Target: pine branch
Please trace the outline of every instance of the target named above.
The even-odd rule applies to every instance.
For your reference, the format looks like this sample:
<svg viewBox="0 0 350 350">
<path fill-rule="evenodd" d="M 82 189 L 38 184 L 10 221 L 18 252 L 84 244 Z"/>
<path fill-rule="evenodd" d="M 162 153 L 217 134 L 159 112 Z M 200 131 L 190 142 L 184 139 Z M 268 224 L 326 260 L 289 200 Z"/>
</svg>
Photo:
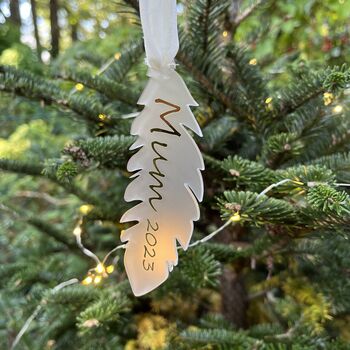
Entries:
<svg viewBox="0 0 350 350">
<path fill-rule="evenodd" d="M 17 161 L 8 159 L 0 158 L 0 169 L 4 171 L 13 172 L 19 174 L 29 175 L 36 176 L 42 176 L 42 172 L 43 168 L 41 165 Z"/>
<path fill-rule="evenodd" d="M 57 86 L 54 82 L 26 71 L 17 69 L 7 66 L 0 66 L 0 76 L 1 80 L 0 87 L 0 91 L 13 93 L 19 96 L 44 102 L 48 105 L 57 105 L 57 106 L 73 112 L 80 117 L 91 123 L 96 123 L 100 121 L 98 115 L 103 114 L 108 117 L 106 121 L 111 120 L 116 117 L 118 118 L 113 110 L 104 106 L 95 98 L 84 96 L 84 94 L 69 94 Z"/>
<path fill-rule="evenodd" d="M 90 72 L 84 71 L 79 71 L 72 69 L 67 69 L 67 68 L 56 74 L 56 78 L 57 77 L 70 81 L 81 83 L 89 88 L 93 89 L 102 94 L 112 101 L 114 100 L 118 100 L 129 105 L 134 107 L 137 102 L 137 98 L 135 94 L 131 90 L 126 88 L 125 85 L 120 84 L 113 81 L 103 76 L 99 75 L 92 76 Z"/>
<path fill-rule="evenodd" d="M 116 293 L 103 295 L 97 300 L 89 304 L 87 308 L 80 313 L 77 318 L 78 326 L 83 334 L 92 331 L 91 327 L 87 327 L 87 323 L 92 320 L 97 321 L 99 327 L 108 327 L 108 323 L 118 323 L 119 325 L 123 324 L 123 314 L 129 311 L 130 307 L 130 300 L 123 294 L 119 292 Z"/>
<path fill-rule="evenodd" d="M 126 49 L 122 49 L 121 52 L 116 53 L 113 58 L 103 65 L 99 71 L 98 74 L 118 83 L 125 83 L 125 79 L 128 73 L 140 60 L 144 53 L 144 48 L 143 41 L 137 38 L 132 44 L 127 46 Z"/>
<path fill-rule="evenodd" d="M 108 137 L 93 138 L 84 140 L 80 140 L 75 143 L 75 146 L 66 148 L 66 153 L 73 154 L 70 150 L 74 151 L 73 158 L 75 153 L 76 154 L 81 150 L 87 156 L 87 160 L 91 160 L 99 163 L 100 167 L 113 168 L 120 167 L 124 168 L 127 159 L 130 154 L 129 148 L 135 140 L 135 138 L 131 136 L 118 135 L 112 137 L 106 136 Z M 79 147 L 78 151 L 75 147 Z"/>
<path fill-rule="evenodd" d="M 18 219 L 23 221 L 34 227 L 43 233 L 54 239 L 57 242 L 62 244 L 70 250 L 75 252 L 80 251 L 76 244 L 68 239 L 63 233 L 58 230 L 52 225 L 48 223 L 43 220 L 37 218 L 31 214 L 24 210 L 13 206 L 8 204 L 4 205 L 0 204 L 0 209 L 8 211 Z"/>
<path fill-rule="evenodd" d="M 235 184 L 238 188 L 249 187 L 257 191 L 261 190 L 267 186 L 267 185 L 276 181 L 276 177 L 273 171 L 265 167 L 261 164 L 256 162 L 250 161 L 237 156 L 229 157 L 222 161 L 221 166 L 225 173 L 227 178 L 223 179 Z"/>
<path fill-rule="evenodd" d="M 49 174 L 45 177 L 44 170 L 44 166 L 36 164 L 31 164 L 24 162 L 17 161 L 0 158 L 0 170 L 6 171 L 18 174 L 36 176 L 43 177 L 47 178 L 56 183 L 64 188 L 70 193 L 74 194 L 79 198 L 88 203 L 97 204 L 98 201 L 92 196 L 84 191 L 79 187 L 74 184 L 60 181 L 58 179 L 54 174 Z"/>
<path fill-rule="evenodd" d="M 281 97 L 279 101 L 273 104 L 272 113 L 277 120 L 284 117 L 286 115 L 292 113 L 302 106 L 313 100 L 325 92 L 336 92 L 345 88 L 350 82 L 350 69 L 344 65 L 340 67 L 336 66 L 328 69 L 320 73 L 311 71 L 300 76 L 298 80 L 289 87 L 283 91 L 278 91 Z"/>
<path fill-rule="evenodd" d="M 202 151 L 210 152 L 214 152 L 219 149 L 223 147 L 228 141 L 232 139 L 233 134 L 235 134 L 238 130 L 238 125 L 237 121 L 233 118 L 227 117 L 221 117 L 223 118 L 213 120 L 209 123 L 202 129 L 203 133 L 203 138 L 199 140 Z"/>
<path fill-rule="evenodd" d="M 225 86 L 225 93 L 230 96 L 236 103 L 236 108 L 240 110 L 239 116 L 241 116 L 256 129 L 258 127 L 257 122 L 258 117 L 264 114 L 266 105 L 265 104 L 265 100 L 269 93 L 266 82 L 261 75 L 257 66 L 250 64 L 251 56 L 242 48 L 234 44 L 228 44 L 226 56 L 228 62 L 227 64 L 230 70 L 230 78 Z"/>
<path fill-rule="evenodd" d="M 229 349 L 229 348 L 234 349 L 253 349 L 255 345 L 258 341 L 250 337 L 243 331 L 222 329 L 198 329 L 196 330 L 188 330 L 181 333 L 181 338 L 185 340 L 191 344 L 204 345 L 216 345 L 222 348 Z"/>
<path fill-rule="evenodd" d="M 181 49 L 177 56 L 178 61 L 182 63 L 186 68 L 193 76 L 196 81 L 200 84 L 203 89 L 208 91 L 211 95 L 216 97 L 224 106 L 234 112 L 237 112 L 236 108 L 231 98 L 215 87 L 215 83 L 208 78 L 202 71 L 195 66 L 191 58 L 186 55 Z"/>
<path fill-rule="evenodd" d="M 234 27 L 237 28 L 240 24 L 254 13 L 260 6 L 261 5 L 267 2 L 266 0 L 258 0 L 250 6 L 246 8 L 243 12 L 234 19 Z"/>
<path fill-rule="evenodd" d="M 64 245 L 70 250 L 74 251 L 75 252 L 80 252 L 79 248 L 78 248 L 74 242 L 67 239 L 63 234 L 63 233 L 56 229 L 55 227 L 48 223 L 44 221 L 32 216 L 33 217 L 28 217 L 26 220 L 29 224 L 36 228 L 40 231 L 49 236 L 58 242 L 63 244 Z"/>
<path fill-rule="evenodd" d="M 336 176 L 338 181 L 348 183 L 350 183 L 350 152 L 348 153 L 340 153 L 332 155 L 326 156 L 310 161 L 310 164 L 313 164 L 325 166 L 333 171 Z"/>
<path fill-rule="evenodd" d="M 239 212 L 241 221 L 248 221 L 257 226 L 269 223 L 274 224 L 283 224 L 287 226 L 298 226 L 297 212 L 293 206 L 287 202 L 282 200 L 269 197 L 264 195 L 260 196 L 256 193 L 248 192 L 224 191 L 224 198 L 220 198 L 219 201 L 223 217 L 228 218 L 235 213 Z"/>
</svg>

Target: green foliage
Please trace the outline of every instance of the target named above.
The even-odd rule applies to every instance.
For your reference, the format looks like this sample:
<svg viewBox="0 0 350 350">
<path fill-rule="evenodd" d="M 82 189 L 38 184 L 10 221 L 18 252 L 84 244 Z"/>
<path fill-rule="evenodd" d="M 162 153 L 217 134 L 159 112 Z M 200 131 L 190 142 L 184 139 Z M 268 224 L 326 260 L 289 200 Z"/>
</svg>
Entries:
<svg viewBox="0 0 350 350">
<path fill-rule="evenodd" d="M 181 295 L 195 295 L 199 288 L 212 288 L 218 286 L 218 279 L 221 273 L 221 265 L 210 251 L 202 247 L 199 247 L 190 251 L 186 254 L 181 253 L 179 259 L 181 259 L 178 267 L 176 267 L 174 272 L 170 275 L 168 283 L 160 288 L 160 292 L 156 291 L 155 293 L 161 296 L 165 296 L 171 293 L 175 292 Z"/>
<path fill-rule="evenodd" d="M 67 147 L 65 152 L 71 155 L 74 159 L 82 161 L 91 161 L 96 162 L 98 167 L 114 168 L 124 166 L 129 153 L 128 149 L 134 141 L 134 138 L 130 136 L 118 135 L 111 137 L 104 137 L 81 140 L 77 141 L 73 147 Z"/>
<path fill-rule="evenodd" d="M 224 191 L 224 198 L 219 199 L 220 206 L 222 211 L 223 217 L 227 218 L 237 212 L 238 212 L 241 218 L 242 222 L 246 221 L 258 226 L 269 223 L 273 224 L 276 223 L 282 223 L 285 225 L 298 225 L 298 222 L 296 212 L 292 205 L 285 201 L 273 198 L 269 198 L 264 195 L 259 196 L 258 194 L 247 191 L 243 192 L 243 191 L 238 192 L 234 191 Z"/>
<path fill-rule="evenodd" d="M 225 171 L 228 176 L 227 180 L 234 183 L 239 188 L 244 188 L 253 185 L 253 188 L 260 189 L 262 190 L 274 181 L 274 173 L 269 169 L 264 167 L 262 164 L 245 159 L 235 155 L 234 157 L 230 156 L 222 162 L 222 167 Z"/>
<path fill-rule="evenodd" d="M 253 347 L 253 346 L 258 344 L 259 342 L 255 341 L 247 336 L 244 332 L 240 331 L 230 331 L 223 329 L 202 329 L 200 330 L 185 331 L 181 335 L 182 338 L 190 343 L 194 344 L 194 349 L 199 349 L 198 345 L 219 345 L 214 348 L 223 350 L 226 349 L 230 349 L 234 348 L 238 350 L 241 350 Z"/>
<path fill-rule="evenodd" d="M 350 154 L 348 153 L 340 153 L 338 154 L 334 154 L 327 156 L 321 157 L 312 161 L 313 164 L 321 164 L 332 170 L 336 175 L 338 181 L 340 182 L 349 183 L 350 177 L 349 179 L 350 158 Z"/>
<path fill-rule="evenodd" d="M 331 70 L 326 71 L 325 74 L 326 78 L 323 83 L 323 87 L 328 91 L 332 91 L 336 92 L 342 89 L 346 88 L 350 81 L 350 73 L 349 68 L 348 70 L 345 64 L 339 69 L 338 67 L 335 67 Z"/>
<path fill-rule="evenodd" d="M 74 163 L 70 162 L 66 162 L 58 166 L 56 174 L 58 181 L 63 182 L 70 182 L 72 178 L 74 178 L 77 174 L 78 176 L 78 171 L 77 167 Z"/>
<path fill-rule="evenodd" d="M 343 215 L 350 214 L 350 196 L 344 191 L 338 191 L 330 186 L 324 185 L 319 185 L 310 189 L 308 193 L 307 199 L 313 208 L 326 213 L 333 212 L 339 215 Z"/>
<path fill-rule="evenodd" d="M 122 295 L 119 293 L 115 293 L 113 294 L 100 296 L 102 297 L 91 304 L 77 317 L 78 325 L 82 333 L 93 331 L 93 327 L 106 327 L 110 322 L 115 324 L 122 321 L 118 318 L 123 318 L 123 313 L 129 311 L 130 302 L 127 297 Z"/>
</svg>

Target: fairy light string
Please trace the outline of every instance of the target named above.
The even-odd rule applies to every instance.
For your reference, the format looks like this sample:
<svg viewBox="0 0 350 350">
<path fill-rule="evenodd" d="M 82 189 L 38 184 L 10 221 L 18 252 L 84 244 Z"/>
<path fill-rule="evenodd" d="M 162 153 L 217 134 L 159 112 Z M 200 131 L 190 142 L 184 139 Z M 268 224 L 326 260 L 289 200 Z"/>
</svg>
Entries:
<svg viewBox="0 0 350 350">
<path fill-rule="evenodd" d="M 94 253 L 85 247 L 82 241 L 82 216 L 73 231 L 73 233 L 76 238 L 76 242 L 81 251 L 95 262 L 96 266 L 88 270 L 87 276 L 81 281 L 77 278 L 73 278 L 67 281 L 60 283 L 51 289 L 51 292 L 54 293 L 66 287 L 80 283 L 83 285 L 98 284 L 105 278 L 106 278 L 115 271 L 115 266 L 118 262 L 119 256 L 115 257 L 110 265 L 106 265 L 109 259 L 117 250 L 125 249 L 127 244 L 122 244 L 115 247 L 106 254 L 102 260 Z M 240 222 L 241 218 L 239 211 L 234 212 L 228 220 L 223 223 L 220 227 L 204 237 L 190 244 L 188 248 L 192 248 L 210 240 L 230 225 Z M 42 299 L 38 306 L 34 310 L 32 314 L 28 318 L 17 335 L 10 349 L 14 350 L 23 336 L 28 330 L 31 324 L 39 314 L 47 301 L 46 299 Z M 298 185 L 306 185 L 310 187 L 308 183 L 305 184 L 301 181 L 289 179 L 284 179 L 276 183 L 270 185 L 257 195 L 257 199 L 258 199 L 265 195 L 274 188 L 278 187 L 288 182 L 292 182 Z M 350 184 L 344 183 L 335 183 L 332 185 L 342 187 L 350 187 Z"/>
</svg>

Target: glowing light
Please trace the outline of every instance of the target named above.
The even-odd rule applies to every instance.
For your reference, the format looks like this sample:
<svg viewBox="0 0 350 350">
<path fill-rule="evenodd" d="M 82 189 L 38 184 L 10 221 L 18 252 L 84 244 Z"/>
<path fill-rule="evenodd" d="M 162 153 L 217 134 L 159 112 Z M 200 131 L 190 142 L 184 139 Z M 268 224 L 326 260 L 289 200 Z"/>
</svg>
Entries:
<svg viewBox="0 0 350 350">
<path fill-rule="evenodd" d="M 342 112 L 343 110 L 343 106 L 341 105 L 336 105 L 333 109 L 333 113 L 338 114 Z"/>
<path fill-rule="evenodd" d="M 327 24 L 323 24 L 321 27 L 321 28 L 320 32 L 323 37 L 325 37 L 329 36 L 329 28 Z"/>
<path fill-rule="evenodd" d="M 95 269 L 97 273 L 102 274 L 105 270 L 105 268 L 103 264 L 101 263 L 97 265 Z"/>
<path fill-rule="evenodd" d="M 119 60 L 121 56 L 121 53 L 118 52 L 114 54 L 114 56 L 115 60 Z"/>
<path fill-rule="evenodd" d="M 241 217 L 239 213 L 236 213 L 230 217 L 230 221 L 235 222 L 239 222 L 241 219 Z"/>
<path fill-rule="evenodd" d="M 98 284 L 102 281 L 102 277 L 98 275 L 98 276 L 95 277 L 93 282 L 95 283 L 93 284 Z"/>
<path fill-rule="evenodd" d="M 106 115 L 101 113 L 101 114 L 98 115 L 98 118 L 103 121 L 108 117 Z"/>
<path fill-rule="evenodd" d="M 82 83 L 78 83 L 75 85 L 75 89 L 78 91 L 82 91 L 84 89 L 84 85 Z"/>
<path fill-rule="evenodd" d="M 323 99 L 325 107 L 326 106 L 330 105 L 333 101 L 334 99 L 334 95 L 332 93 L 326 92 L 323 95 Z"/>
<path fill-rule="evenodd" d="M 88 285 L 92 283 L 93 282 L 93 278 L 91 276 L 87 276 L 82 282 L 83 285 Z"/>
<path fill-rule="evenodd" d="M 272 102 L 273 98 L 272 97 L 268 97 L 265 101 L 265 104 L 270 104 Z"/>
<path fill-rule="evenodd" d="M 114 269 L 114 266 L 112 265 L 110 265 L 106 267 L 106 272 L 109 274 L 113 273 Z"/>
<path fill-rule="evenodd" d="M 80 226 L 78 226 L 76 227 L 75 228 L 73 231 L 73 234 L 76 236 L 80 236 L 82 232 L 82 230 Z"/>
<path fill-rule="evenodd" d="M 257 60 L 258 59 L 254 58 L 249 61 L 249 65 L 255 65 L 253 66 L 257 65 Z"/>
<path fill-rule="evenodd" d="M 228 35 L 228 31 L 224 30 L 226 31 L 223 31 L 222 35 L 225 39 Z"/>
<path fill-rule="evenodd" d="M 93 209 L 93 205 L 87 204 L 80 206 L 79 210 L 81 214 L 86 215 Z"/>
</svg>

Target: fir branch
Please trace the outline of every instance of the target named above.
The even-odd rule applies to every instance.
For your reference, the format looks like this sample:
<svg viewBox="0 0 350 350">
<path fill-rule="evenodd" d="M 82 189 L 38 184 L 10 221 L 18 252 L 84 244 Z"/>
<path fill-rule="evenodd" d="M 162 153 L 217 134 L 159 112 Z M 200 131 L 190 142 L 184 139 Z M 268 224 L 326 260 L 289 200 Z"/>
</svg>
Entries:
<svg viewBox="0 0 350 350">
<path fill-rule="evenodd" d="M 84 334 L 93 330 L 88 324 L 89 321 L 94 320 L 94 322 L 98 322 L 98 327 L 107 327 L 109 323 L 117 323 L 122 324 L 123 318 L 123 314 L 130 310 L 130 300 L 124 295 L 119 292 L 108 295 L 103 295 L 97 300 L 92 303 L 84 310 L 79 314 L 77 318 L 79 330 Z"/>
<path fill-rule="evenodd" d="M 240 14 L 234 19 L 234 27 L 237 28 L 241 23 L 252 15 L 253 15 L 256 10 L 263 4 L 267 2 L 268 1 L 262 0 L 255 0 L 257 1 L 248 7 Z"/>
<path fill-rule="evenodd" d="M 228 217 L 238 212 L 242 221 L 249 221 L 256 226 L 258 226 L 269 223 L 276 224 L 281 223 L 287 226 L 291 225 L 294 226 L 298 226 L 297 212 L 293 206 L 287 202 L 282 200 L 268 197 L 265 195 L 260 195 L 248 191 L 246 192 L 224 191 L 224 198 L 219 198 L 219 203 L 223 216 Z"/>
<path fill-rule="evenodd" d="M 231 98 L 217 88 L 215 83 L 208 78 L 203 72 L 194 65 L 193 60 L 189 57 L 182 51 L 180 50 L 177 56 L 177 58 L 186 68 L 193 76 L 195 80 L 199 83 L 203 90 L 207 90 L 210 94 L 216 98 L 227 108 L 234 112 L 238 112 Z"/>
<path fill-rule="evenodd" d="M 238 126 L 237 122 L 234 118 L 226 117 L 221 117 L 223 118 L 213 120 L 202 129 L 203 133 L 203 139 L 200 139 L 201 143 L 201 150 L 209 152 L 214 152 L 230 140 L 234 134 L 238 131 Z"/>
<path fill-rule="evenodd" d="M 14 173 L 24 175 L 37 176 L 47 178 L 66 189 L 70 193 L 74 194 L 79 198 L 88 203 L 94 204 L 98 204 L 96 198 L 87 193 L 82 189 L 76 185 L 72 183 L 63 182 L 59 180 L 55 174 L 45 174 L 43 165 L 29 163 L 20 161 L 16 161 L 2 158 L 0 158 L 0 170 Z"/>
<path fill-rule="evenodd" d="M 272 113 L 275 119 L 283 118 L 286 115 L 292 113 L 302 106 L 326 92 L 336 92 L 346 87 L 350 82 L 350 70 L 344 65 L 340 67 L 338 66 L 328 68 L 322 72 L 317 72 L 309 71 L 301 75 L 297 81 L 283 91 L 278 91 L 281 98 L 277 103 L 273 103 Z"/>
<path fill-rule="evenodd" d="M 125 87 L 125 85 L 115 82 L 106 77 L 99 75 L 92 76 L 90 72 L 84 71 L 79 71 L 72 69 L 65 68 L 65 69 L 56 74 L 56 76 L 63 79 L 80 83 L 104 95 L 111 100 L 118 100 L 129 105 L 134 107 L 137 102 L 137 98 L 135 94 L 130 90 Z"/>
<path fill-rule="evenodd" d="M 92 138 L 84 140 L 80 140 L 75 143 L 75 146 L 85 153 L 88 160 L 92 160 L 99 163 L 100 166 L 108 168 L 125 167 L 125 163 L 129 155 L 129 148 L 135 140 L 135 138 L 131 136 L 118 135 L 110 137 L 111 136 L 96 138 Z M 69 149 L 72 147 L 66 147 L 66 153 L 69 153 Z"/>
<path fill-rule="evenodd" d="M 58 230 L 52 225 L 44 221 L 33 216 L 29 216 L 26 220 L 26 222 L 45 234 L 52 238 L 58 242 L 61 243 L 66 246 L 69 250 L 76 252 L 80 252 L 80 251 L 74 242 L 74 241 L 69 240 L 63 233 Z"/>
<path fill-rule="evenodd" d="M 0 87 L 0 91 L 17 94 L 15 95 L 44 102 L 48 105 L 57 105 L 57 106 L 71 111 L 88 122 L 99 122 L 100 120 L 98 116 L 101 114 L 107 115 L 111 121 L 115 116 L 113 110 L 102 105 L 98 100 L 91 97 L 88 99 L 83 95 L 68 94 L 53 82 L 49 80 L 26 71 L 17 69 L 7 66 L 0 66 L 0 76 L 1 80 Z"/>
<path fill-rule="evenodd" d="M 102 66 L 98 73 L 98 74 L 118 83 L 125 83 L 125 79 L 128 73 L 140 60 L 144 53 L 144 48 L 143 41 L 137 38 L 132 45 L 127 45 L 126 49 L 122 49 L 121 52 L 116 53 L 109 61 Z"/>
<path fill-rule="evenodd" d="M 321 157 L 313 160 L 308 163 L 313 164 L 325 166 L 333 171 L 338 181 L 348 183 L 350 182 L 350 152 L 346 153 L 339 153 L 332 155 Z"/>
<path fill-rule="evenodd" d="M 227 349 L 231 348 L 242 349 L 254 348 L 258 341 L 248 336 L 244 331 L 220 329 L 198 329 L 196 330 L 188 330 L 181 333 L 181 338 L 193 344 L 202 345 L 217 345 Z"/>
<path fill-rule="evenodd" d="M 244 117 L 247 122 L 257 128 L 257 120 L 259 116 L 264 114 L 265 110 L 265 101 L 269 92 L 265 81 L 261 75 L 257 66 L 250 64 L 251 57 L 248 52 L 235 44 L 228 44 L 226 56 L 228 62 L 227 64 L 231 71 L 230 74 L 230 78 L 225 86 L 225 93 L 235 99 L 237 107 L 241 111 L 239 115 Z"/>
<path fill-rule="evenodd" d="M 276 177 L 273 171 L 265 167 L 261 164 L 256 162 L 247 160 L 237 156 L 232 157 L 230 156 L 221 162 L 221 167 L 225 172 L 226 176 L 226 180 L 235 183 L 237 187 L 241 188 L 243 186 L 253 186 L 256 190 L 260 190 L 276 180 Z M 287 175 L 283 178 L 289 178 Z"/>
<path fill-rule="evenodd" d="M 43 167 L 40 165 L 27 162 L 21 162 L 19 161 L 2 158 L 0 158 L 0 169 L 3 171 L 13 172 L 19 174 L 36 176 L 40 176 L 42 175 Z"/>
<path fill-rule="evenodd" d="M 9 204 L 3 205 L 5 204 L 0 204 L 0 209 L 5 210 L 9 212 L 19 220 L 23 221 L 36 228 L 36 229 L 52 238 L 57 242 L 62 244 L 70 250 L 75 252 L 79 251 L 78 247 L 76 246 L 74 242 L 69 240 L 63 233 L 58 230 L 52 225 L 45 221 L 37 218 L 31 214 L 24 210 Z"/>
</svg>

